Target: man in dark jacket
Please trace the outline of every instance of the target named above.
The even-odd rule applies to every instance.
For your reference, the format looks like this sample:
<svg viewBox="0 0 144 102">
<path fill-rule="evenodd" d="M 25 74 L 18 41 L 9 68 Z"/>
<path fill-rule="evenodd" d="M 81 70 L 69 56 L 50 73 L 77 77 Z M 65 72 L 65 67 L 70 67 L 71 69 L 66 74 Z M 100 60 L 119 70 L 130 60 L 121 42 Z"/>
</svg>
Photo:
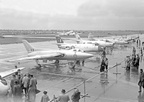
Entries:
<svg viewBox="0 0 144 102">
<path fill-rule="evenodd" d="M 138 70 L 139 67 L 139 64 L 140 58 L 138 54 L 137 54 L 135 62 L 135 66 Z"/>
<path fill-rule="evenodd" d="M 79 102 L 80 98 L 80 93 L 78 89 L 77 88 L 71 97 L 72 102 Z"/>
<path fill-rule="evenodd" d="M 102 59 L 100 68 L 100 72 L 104 72 L 106 66 L 105 61 L 103 56 Z"/>
<path fill-rule="evenodd" d="M 139 92 L 143 91 L 142 90 L 142 86 L 144 89 L 144 76 L 143 69 L 140 69 L 140 73 L 138 85 L 139 85 Z"/>
</svg>

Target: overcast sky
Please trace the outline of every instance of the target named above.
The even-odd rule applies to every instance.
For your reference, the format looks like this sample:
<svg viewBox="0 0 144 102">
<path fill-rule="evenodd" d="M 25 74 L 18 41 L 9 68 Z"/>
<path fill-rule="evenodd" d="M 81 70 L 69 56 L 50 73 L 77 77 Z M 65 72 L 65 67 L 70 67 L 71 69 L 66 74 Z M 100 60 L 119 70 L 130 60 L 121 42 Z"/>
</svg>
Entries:
<svg viewBox="0 0 144 102">
<path fill-rule="evenodd" d="M 69 30 L 144 30 L 144 0 L 0 0 L 0 29 L 55 29 L 64 30 L 62 29 Z"/>
</svg>

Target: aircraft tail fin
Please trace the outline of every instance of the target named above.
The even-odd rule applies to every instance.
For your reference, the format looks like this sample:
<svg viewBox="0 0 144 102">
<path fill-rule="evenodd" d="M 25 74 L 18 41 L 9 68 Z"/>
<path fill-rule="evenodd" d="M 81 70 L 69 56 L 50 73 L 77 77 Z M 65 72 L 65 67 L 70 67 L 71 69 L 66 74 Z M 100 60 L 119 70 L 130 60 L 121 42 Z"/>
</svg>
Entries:
<svg viewBox="0 0 144 102">
<path fill-rule="evenodd" d="M 88 39 L 92 41 L 94 40 L 93 35 L 91 33 L 88 35 Z"/>
<path fill-rule="evenodd" d="M 76 33 L 75 36 L 77 40 L 81 40 L 81 36 L 80 38 L 79 34 Z"/>
<path fill-rule="evenodd" d="M 31 44 L 30 46 L 30 42 L 29 44 L 27 40 L 22 40 L 23 43 L 28 53 L 34 52 L 35 51 L 34 46 L 33 48 Z"/>
<path fill-rule="evenodd" d="M 64 42 L 61 38 L 60 36 L 56 36 L 56 39 L 57 43 L 64 43 Z"/>
<path fill-rule="evenodd" d="M 76 33 L 75 35 L 77 42 L 77 43 L 81 43 L 82 40 L 80 36 L 78 36 L 80 35 Z"/>
</svg>

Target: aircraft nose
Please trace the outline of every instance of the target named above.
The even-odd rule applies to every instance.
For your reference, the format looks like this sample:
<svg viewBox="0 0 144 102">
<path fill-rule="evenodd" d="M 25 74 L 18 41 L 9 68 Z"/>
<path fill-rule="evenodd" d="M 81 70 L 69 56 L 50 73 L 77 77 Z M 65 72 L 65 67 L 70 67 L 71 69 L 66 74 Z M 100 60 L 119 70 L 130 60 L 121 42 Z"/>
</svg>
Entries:
<svg viewBox="0 0 144 102">
<path fill-rule="evenodd" d="M 94 56 L 92 55 L 94 54 L 84 53 L 79 53 L 79 58 L 82 59 L 86 59 Z"/>
<path fill-rule="evenodd" d="M 85 53 L 85 57 L 88 58 L 93 57 L 93 54 L 91 54 Z"/>
</svg>

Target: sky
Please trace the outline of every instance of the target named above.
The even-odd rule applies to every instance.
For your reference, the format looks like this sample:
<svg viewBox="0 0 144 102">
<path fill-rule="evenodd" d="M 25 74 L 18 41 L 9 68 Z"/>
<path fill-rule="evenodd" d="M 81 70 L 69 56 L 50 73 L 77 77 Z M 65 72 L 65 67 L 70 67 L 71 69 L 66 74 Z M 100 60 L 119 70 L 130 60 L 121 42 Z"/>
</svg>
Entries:
<svg viewBox="0 0 144 102">
<path fill-rule="evenodd" d="M 8 29 L 29 30 L 33 29 L 40 30 L 40 29 L 45 30 L 54 30 L 52 29 L 59 30 L 143 30 L 144 28 L 144 0 L 0 0 L 0 29 Z"/>
</svg>

